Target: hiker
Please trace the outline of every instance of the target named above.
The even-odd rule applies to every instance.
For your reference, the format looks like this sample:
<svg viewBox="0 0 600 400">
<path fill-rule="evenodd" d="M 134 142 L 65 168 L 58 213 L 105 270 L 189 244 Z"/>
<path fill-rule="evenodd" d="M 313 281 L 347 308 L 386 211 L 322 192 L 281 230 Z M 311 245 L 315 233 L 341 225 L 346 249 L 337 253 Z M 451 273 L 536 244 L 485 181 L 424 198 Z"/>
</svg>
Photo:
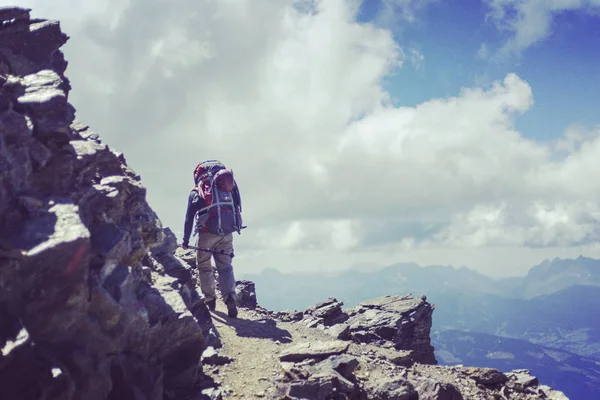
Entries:
<svg viewBox="0 0 600 400">
<path fill-rule="evenodd" d="M 237 317 L 236 295 L 235 291 L 236 283 L 232 266 L 233 250 L 233 232 L 239 232 L 242 228 L 240 192 L 232 172 L 217 160 L 208 160 L 198 164 L 194 171 L 194 181 L 195 185 L 189 196 L 184 228 L 182 247 L 187 250 L 193 223 L 195 218 L 195 232 L 198 236 L 197 243 L 197 261 L 201 290 L 205 297 L 209 310 L 214 311 L 216 307 L 216 284 L 211 262 L 213 256 L 218 273 L 219 287 L 230 317 Z"/>
</svg>

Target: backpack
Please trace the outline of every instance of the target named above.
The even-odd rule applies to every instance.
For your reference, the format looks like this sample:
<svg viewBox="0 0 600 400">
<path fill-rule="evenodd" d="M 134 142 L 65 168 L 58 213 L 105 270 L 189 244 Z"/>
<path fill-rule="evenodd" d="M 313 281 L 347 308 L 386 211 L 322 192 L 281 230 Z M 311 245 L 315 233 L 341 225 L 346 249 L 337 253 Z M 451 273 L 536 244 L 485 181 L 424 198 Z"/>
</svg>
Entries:
<svg viewBox="0 0 600 400">
<path fill-rule="evenodd" d="M 194 188 L 199 194 L 204 203 L 202 208 L 196 213 L 196 233 L 201 232 L 208 232 L 220 235 L 226 235 L 235 232 L 239 234 L 242 228 L 241 207 L 241 198 L 238 185 L 233 176 L 233 171 L 227 168 L 224 164 L 217 160 L 209 160 L 201 162 L 197 165 L 194 171 L 194 181 L 196 185 Z"/>
</svg>

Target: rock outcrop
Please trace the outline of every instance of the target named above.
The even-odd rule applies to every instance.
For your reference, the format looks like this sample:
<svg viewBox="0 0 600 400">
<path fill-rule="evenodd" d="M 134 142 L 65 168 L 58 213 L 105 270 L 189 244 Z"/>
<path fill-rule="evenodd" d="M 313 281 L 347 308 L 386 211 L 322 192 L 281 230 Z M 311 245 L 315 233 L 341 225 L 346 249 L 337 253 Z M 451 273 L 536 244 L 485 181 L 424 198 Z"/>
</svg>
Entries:
<svg viewBox="0 0 600 400">
<path fill-rule="evenodd" d="M 424 297 L 400 296 L 386 296 L 364 302 L 353 308 L 345 310 L 342 303 L 332 298 L 301 311 L 270 312 L 269 316 L 277 320 L 290 331 L 296 329 L 304 340 L 287 346 L 279 352 L 280 374 L 276 380 L 277 390 L 275 398 L 286 399 L 354 399 L 359 400 L 376 399 L 429 400 L 508 399 L 530 400 L 537 399 L 568 399 L 563 393 L 542 384 L 526 370 L 517 370 L 504 373 L 495 369 L 457 366 L 453 367 L 437 366 L 430 340 L 430 332 L 433 308 Z"/>
<path fill-rule="evenodd" d="M 355 343 L 370 344 L 376 345 L 391 358 L 403 363 L 408 359 L 425 364 L 437 364 L 430 338 L 430 333 L 432 322 L 433 305 L 427 302 L 425 297 L 399 296 L 387 296 L 363 302 L 354 308 L 346 310 L 342 309 L 343 303 L 331 298 L 313 306 L 302 312 L 296 311 L 287 311 L 271 313 L 273 317 L 286 322 L 297 321 L 309 327 L 317 327 L 324 330 L 336 339 L 349 340 Z"/>
<path fill-rule="evenodd" d="M 88 127 L 75 121 L 75 110 L 68 100 L 70 85 L 64 74 L 67 64 L 59 48 L 68 40 L 57 22 L 31 19 L 26 8 L 1 8 L 0 13 L 0 346 L 0 399 L 173 399 L 200 392 L 197 383 L 202 377 L 201 356 L 210 327 L 205 325 L 205 305 L 197 294 L 187 264 L 174 256 L 176 243 L 170 231 L 162 228 L 161 223 L 146 201 L 146 190 L 123 156 L 112 150 Z"/>
<path fill-rule="evenodd" d="M 255 286 L 253 282 L 246 280 L 236 281 L 236 290 L 237 300 L 238 306 L 250 309 L 254 309 L 258 306 L 257 301 Z"/>
</svg>

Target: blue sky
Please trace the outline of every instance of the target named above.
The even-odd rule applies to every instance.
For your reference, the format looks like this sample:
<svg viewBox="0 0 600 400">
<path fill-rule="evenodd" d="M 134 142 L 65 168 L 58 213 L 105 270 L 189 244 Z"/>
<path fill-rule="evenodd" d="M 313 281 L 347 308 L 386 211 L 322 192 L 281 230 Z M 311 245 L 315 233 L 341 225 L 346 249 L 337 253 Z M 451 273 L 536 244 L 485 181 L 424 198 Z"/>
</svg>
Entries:
<svg viewBox="0 0 600 400">
<path fill-rule="evenodd" d="M 392 30 L 397 41 L 408 47 L 418 50 L 425 58 L 417 69 L 408 62 L 388 82 L 388 89 L 397 100 L 397 105 L 413 106 L 430 99 L 457 95 L 462 87 L 478 86 L 503 78 L 508 72 L 514 72 L 532 87 L 535 104 L 523 115 L 516 119 L 516 127 L 524 136 L 542 141 L 557 139 L 571 125 L 593 126 L 600 123 L 600 16 L 591 14 L 582 9 L 561 11 L 553 16 L 551 35 L 522 51 L 500 60 L 481 59 L 477 54 L 484 44 L 490 53 L 500 48 L 512 33 L 498 29 L 492 21 L 485 19 L 491 8 L 485 2 L 478 0 L 446 0 L 431 2 L 416 11 L 415 20 L 411 22 L 399 17 L 392 22 L 386 23 L 386 27 Z M 366 0 L 361 5 L 358 20 L 362 22 L 375 22 L 384 8 L 381 0 Z"/>
</svg>

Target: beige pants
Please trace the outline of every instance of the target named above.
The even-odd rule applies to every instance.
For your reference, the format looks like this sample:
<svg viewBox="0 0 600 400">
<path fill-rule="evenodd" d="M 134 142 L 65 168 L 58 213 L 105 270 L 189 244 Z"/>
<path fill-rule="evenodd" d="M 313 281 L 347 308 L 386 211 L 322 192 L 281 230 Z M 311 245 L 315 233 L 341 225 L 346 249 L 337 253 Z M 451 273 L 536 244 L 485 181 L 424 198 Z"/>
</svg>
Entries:
<svg viewBox="0 0 600 400">
<path fill-rule="evenodd" d="M 235 291 L 236 283 L 233 270 L 232 259 L 228 254 L 233 253 L 233 235 L 230 234 L 222 236 L 206 232 L 200 232 L 198 237 L 197 244 L 198 247 L 217 251 L 224 251 L 225 254 L 221 254 L 198 250 L 197 253 L 197 265 L 201 290 L 208 302 L 216 298 L 216 284 L 210 258 L 214 257 L 216 267 L 218 274 L 219 286 L 223 300 L 226 301 L 231 296 L 235 299 Z"/>
</svg>

